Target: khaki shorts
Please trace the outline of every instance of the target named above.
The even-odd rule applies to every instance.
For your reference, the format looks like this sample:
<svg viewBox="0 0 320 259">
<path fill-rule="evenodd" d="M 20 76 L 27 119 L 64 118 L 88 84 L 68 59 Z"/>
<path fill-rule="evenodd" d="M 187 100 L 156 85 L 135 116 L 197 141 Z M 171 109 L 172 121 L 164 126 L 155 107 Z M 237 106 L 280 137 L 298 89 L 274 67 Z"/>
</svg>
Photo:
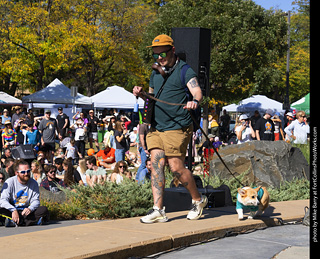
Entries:
<svg viewBox="0 0 320 259">
<path fill-rule="evenodd" d="M 193 133 L 193 125 L 191 124 L 190 126 L 182 128 L 183 129 L 172 130 L 160 132 L 152 127 L 146 137 L 147 145 L 149 151 L 156 148 L 160 149 L 165 151 L 165 156 L 185 156 L 186 154 L 187 147 L 190 141 L 191 137 Z"/>
</svg>

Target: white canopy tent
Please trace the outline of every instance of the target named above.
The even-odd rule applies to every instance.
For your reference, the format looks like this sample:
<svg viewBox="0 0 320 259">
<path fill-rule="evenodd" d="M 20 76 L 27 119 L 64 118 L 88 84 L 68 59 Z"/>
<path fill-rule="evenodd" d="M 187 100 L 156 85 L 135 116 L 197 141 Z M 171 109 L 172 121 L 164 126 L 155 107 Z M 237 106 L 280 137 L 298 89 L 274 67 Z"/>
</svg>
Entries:
<svg viewBox="0 0 320 259">
<path fill-rule="evenodd" d="M 236 104 L 232 104 L 225 106 L 221 109 L 226 110 L 228 111 L 226 112 L 233 112 L 242 113 L 253 114 L 255 110 L 257 110 L 262 114 L 268 109 L 272 109 L 274 113 L 275 112 L 279 112 L 280 114 L 284 114 L 285 111 L 282 108 L 282 103 L 279 102 L 262 95 L 254 95 L 241 101 L 238 105 Z"/>
<path fill-rule="evenodd" d="M 7 105 L 21 105 L 22 103 L 22 101 L 21 100 L 14 97 L 4 92 L 0 91 L 0 104 Z"/>
<path fill-rule="evenodd" d="M 137 99 L 136 98 L 133 94 L 126 90 L 122 87 L 116 86 L 113 86 L 109 87 L 103 91 L 91 97 L 91 99 L 93 103 L 95 108 L 107 108 L 128 109 L 133 109 Z M 139 109 L 143 109 L 144 105 L 144 101 L 142 98 L 138 98 Z"/>
<path fill-rule="evenodd" d="M 47 87 L 33 94 L 23 97 L 22 100 L 23 103 L 40 103 L 61 104 L 68 104 L 72 105 L 73 101 L 73 97 L 71 95 L 71 89 L 66 86 L 58 79 L 56 79 L 50 83 Z M 92 102 L 90 98 L 78 93 L 76 97 L 75 98 L 75 104 L 78 105 L 92 105 Z"/>
</svg>

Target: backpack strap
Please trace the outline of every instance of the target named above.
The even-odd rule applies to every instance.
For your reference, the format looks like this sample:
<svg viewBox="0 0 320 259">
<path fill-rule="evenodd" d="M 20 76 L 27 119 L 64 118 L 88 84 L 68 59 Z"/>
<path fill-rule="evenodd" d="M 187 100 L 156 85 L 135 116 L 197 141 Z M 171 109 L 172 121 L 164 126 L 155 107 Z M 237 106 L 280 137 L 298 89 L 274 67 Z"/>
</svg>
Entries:
<svg viewBox="0 0 320 259">
<path fill-rule="evenodd" d="M 185 91 L 187 96 L 187 98 L 190 102 L 191 99 L 189 98 L 192 97 L 190 92 L 186 84 L 185 80 L 185 76 L 187 71 L 190 67 L 190 65 L 186 64 L 184 64 L 181 69 L 180 77 L 181 85 L 185 87 Z"/>
</svg>

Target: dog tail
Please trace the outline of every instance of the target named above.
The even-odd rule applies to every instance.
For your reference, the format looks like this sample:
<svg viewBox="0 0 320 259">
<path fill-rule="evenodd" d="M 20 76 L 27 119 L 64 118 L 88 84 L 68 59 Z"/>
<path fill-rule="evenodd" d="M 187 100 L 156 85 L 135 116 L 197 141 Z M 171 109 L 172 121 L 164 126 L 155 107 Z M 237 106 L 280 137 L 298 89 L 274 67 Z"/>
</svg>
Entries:
<svg viewBox="0 0 320 259">
<path fill-rule="evenodd" d="M 264 211 L 269 205 L 270 197 L 268 192 L 266 188 L 264 187 L 260 187 L 263 189 L 264 193 L 260 201 L 261 210 Z"/>
</svg>

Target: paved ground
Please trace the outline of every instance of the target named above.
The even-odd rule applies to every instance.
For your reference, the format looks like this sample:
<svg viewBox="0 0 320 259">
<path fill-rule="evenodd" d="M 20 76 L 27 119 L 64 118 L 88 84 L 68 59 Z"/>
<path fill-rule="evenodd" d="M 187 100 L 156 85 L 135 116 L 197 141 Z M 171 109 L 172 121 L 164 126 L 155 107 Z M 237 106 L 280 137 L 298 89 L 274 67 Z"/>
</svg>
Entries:
<svg viewBox="0 0 320 259">
<path fill-rule="evenodd" d="M 236 214 L 235 207 L 224 207 L 205 210 L 200 220 L 192 221 L 186 219 L 187 211 L 167 213 L 169 219 L 168 223 L 146 224 L 139 223 L 139 218 L 131 218 L 115 220 L 95 221 L 76 221 L 54 222 L 50 225 L 44 226 L 10 228 L 0 227 L 0 244 L 1 258 L 21 258 L 27 256 L 32 259 L 41 258 L 102 258 L 115 259 L 133 257 L 138 258 L 180 247 L 185 247 L 191 244 L 225 236 L 235 233 L 244 233 L 264 227 L 269 227 L 292 221 L 302 219 L 304 215 L 304 207 L 309 205 L 309 200 L 278 202 L 271 203 L 263 216 L 259 219 L 239 221 Z M 221 239 L 209 244 L 217 245 L 221 244 L 219 249 L 215 247 L 211 253 L 221 252 L 219 258 L 224 257 L 225 253 L 233 250 L 238 252 L 242 250 L 241 246 L 234 250 L 234 241 L 239 240 L 239 244 L 250 244 L 249 248 L 268 253 L 269 249 L 261 245 L 270 243 L 278 247 L 279 252 L 292 244 L 287 240 L 280 241 L 284 236 L 294 236 L 288 232 L 277 239 L 267 239 L 263 241 L 265 237 L 249 236 L 253 234 L 240 235 Z M 198 252 L 197 258 L 201 258 L 202 254 Z M 231 242 L 224 245 L 220 242 Z M 261 256 L 254 256 L 260 259 Z M 255 244 L 259 244 L 258 249 Z M 205 258 L 215 258 L 211 256 Z"/>
<path fill-rule="evenodd" d="M 251 258 L 268 259 L 272 258 L 281 259 L 300 259 L 309 258 L 309 232 L 310 234 L 309 228 L 301 224 L 297 225 L 286 225 L 267 228 L 263 230 L 249 231 L 251 233 L 224 238 L 209 242 L 178 249 L 174 251 L 161 253 L 144 258 L 174 259 L 179 258 L 189 259 L 194 258 L 222 258 L 226 259 L 243 258 Z"/>
</svg>

